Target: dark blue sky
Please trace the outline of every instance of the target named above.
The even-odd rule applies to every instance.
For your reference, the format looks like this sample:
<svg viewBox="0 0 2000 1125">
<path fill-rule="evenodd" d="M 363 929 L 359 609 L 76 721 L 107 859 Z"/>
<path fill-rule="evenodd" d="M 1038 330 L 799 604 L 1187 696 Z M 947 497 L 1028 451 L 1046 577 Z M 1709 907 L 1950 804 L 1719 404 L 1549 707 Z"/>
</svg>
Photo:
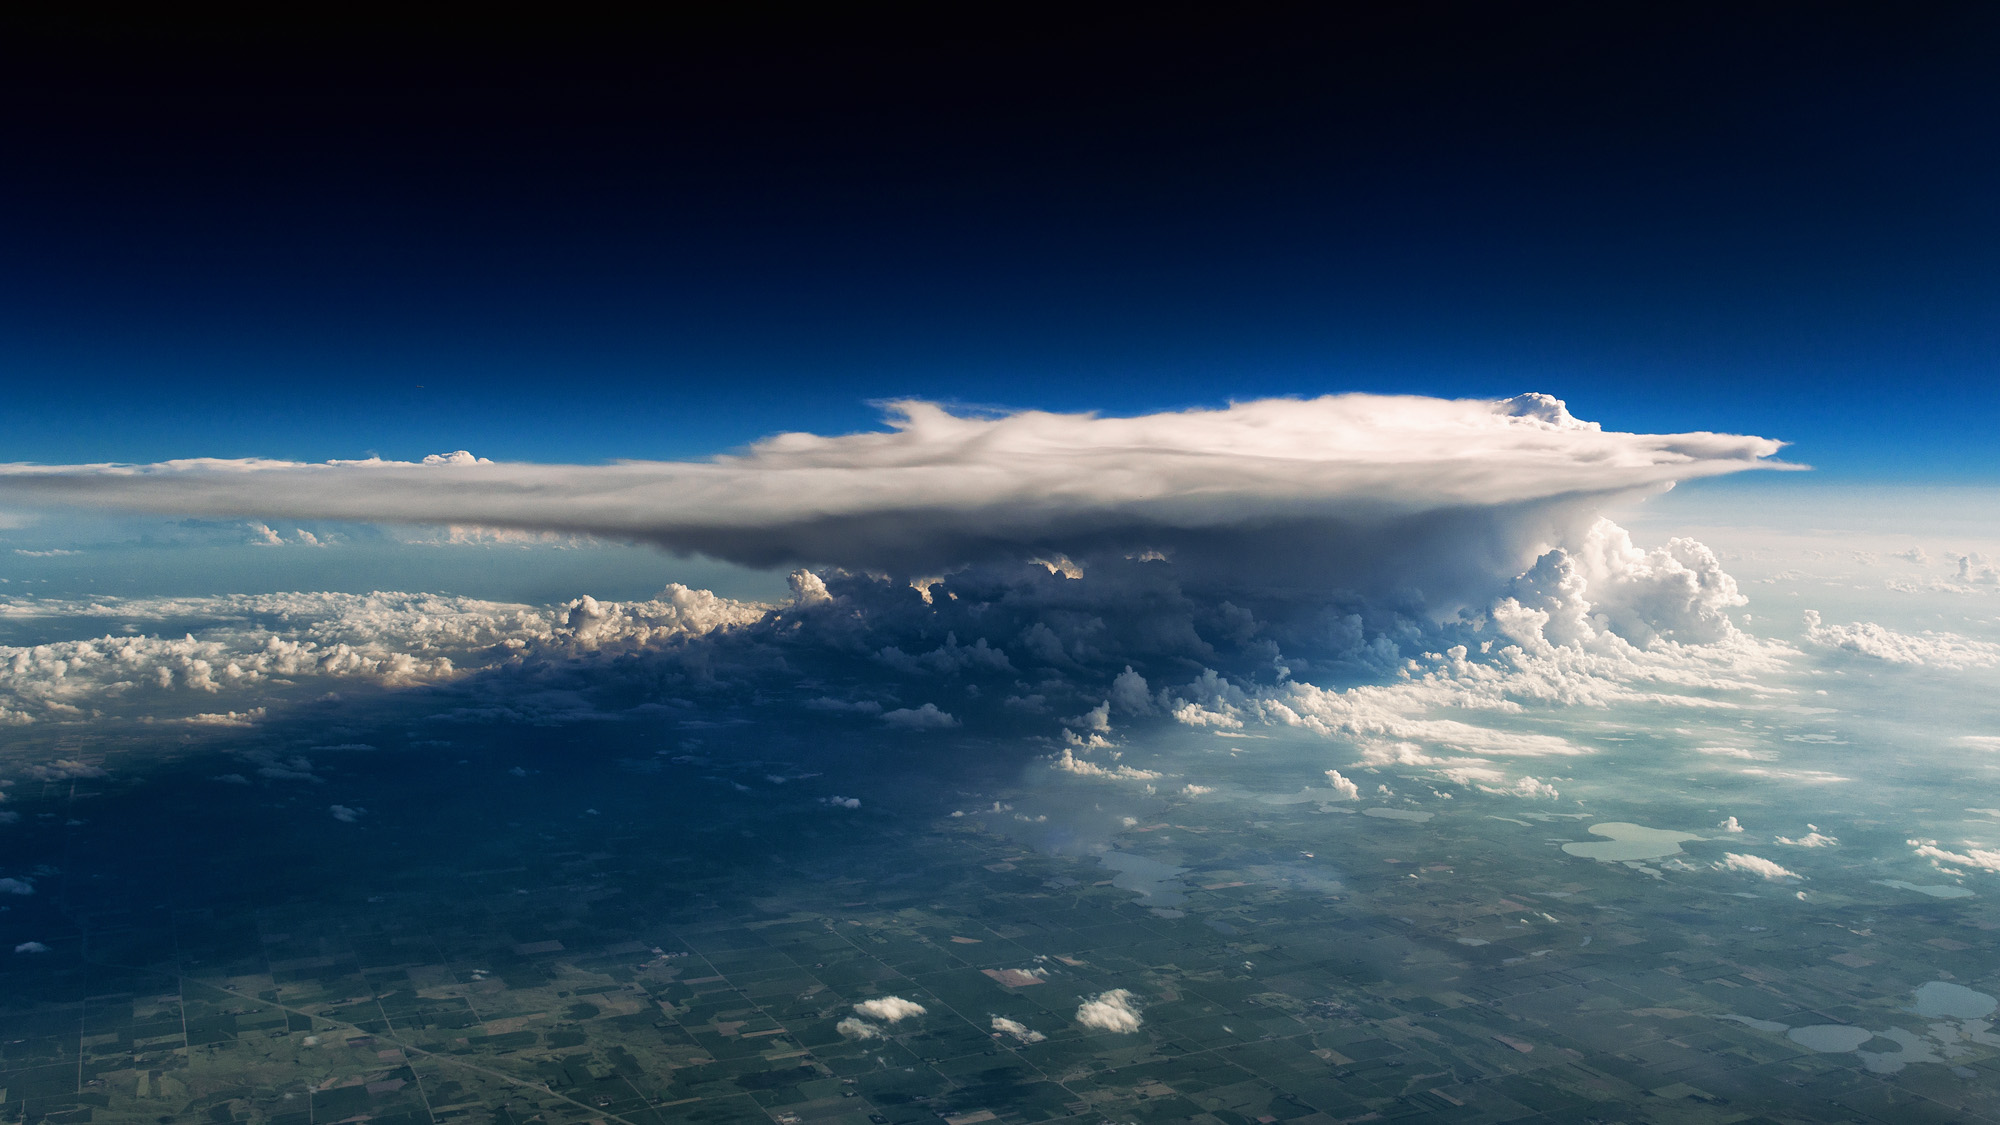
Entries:
<svg viewBox="0 0 2000 1125">
<path fill-rule="evenodd" d="M 7 37 L 0 268 L 0 459 L 59 461 L 196 456 L 410 456 L 464 446 L 491 457 L 549 460 L 701 455 L 783 428 L 846 430 L 871 424 L 870 400 L 906 394 L 985 404 L 1122 411 L 1348 389 L 1484 396 L 1542 389 L 1618 429 L 1738 429 L 1796 441 L 1793 455 L 1842 478 L 1992 479 L 2000 406 L 1999 23 L 1990 7 L 1940 5 L 1915 13 L 1816 5 L 1657 9 L 1598 4 L 1573 10 L 1410 6 L 1391 19 L 1164 10 L 1075 22 L 917 24 L 901 18 L 747 19 L 642 32 L 274 26 L 244 31 L 18 27 Z"/>
</svg>

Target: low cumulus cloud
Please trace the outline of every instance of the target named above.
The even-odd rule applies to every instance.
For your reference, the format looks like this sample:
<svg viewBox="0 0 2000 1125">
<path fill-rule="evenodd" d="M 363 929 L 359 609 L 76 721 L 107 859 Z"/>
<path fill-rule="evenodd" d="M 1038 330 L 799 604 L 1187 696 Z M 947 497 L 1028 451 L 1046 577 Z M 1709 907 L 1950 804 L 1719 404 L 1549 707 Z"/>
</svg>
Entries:
<svg viewBox="0 0 2000 1125">
<path fill-rule="evenodd" d="M 1113 989 L 1086 1000 L 1078 1008 L 1075 1017 L 1077 1022 L 1086 1028 L 1119 1033 L 1137 1032 L 1144 1020 L 1133 1005 L 1133 993 L 1124 989 Z"/>
<path fill-rule="evenodd" d="M 675 584 L 646 601 L 612 602 L 586 596 L 554 606 L 526 606 L 444 595 L 380 592 L 367 594 L 299 593 L 188 598 L 0 599 L 0 617 L 12 621 L 103 622 L 104 636 L 29 646 L 0 646 L 0 724 L 79 721 L 101 717 L 108 709 L 164 716 L 177 723 L 221 728 L 253 726 L 265 716 L 262 709 L 194 710 L 188 701 L 259 695 L 316 680 L 350 680 L 391 688 L 449 681 L 466 670 L 566 655 L 628 653 L 761 621 L 772 607 L 735 601 Z M 123 631 L 172 623 L 180 635 Z"/>
<path fill-rule="evenodd" d="M 1861 622 L 1848 625 L 1828 625 L 1818 611 L 1805 612 L 1806 637 L 1816 644 L 1896 664 L 1935 667 L 1956 670 L 2000 665 L 2000 645 L 1974 640 L 1949 632 L 1928 630 L 1915 634 L 1901 633 L 1875 623 Z"/>
<path fill-rule="evenodd" d="M 2000 873 L 2000 850 L 1973 844 L 1961 844 L 1961 851 L 1951 851 L 1940 846 L 1937 840 L 1910 839 L 1908 843 L 1919 857 L 1931 860 L 1933 866 L 1943 870 L 1951 868 L 1982 870 L 1991 873 Z"/>
<path fill-rule="evenodd" d="M 1711 865 L 1717 870 L 1753 875 L 1768 881 L 1797 880 L 1803 877 L 1770 860 L 1754 855 L 1734 853 L 1725 853 L 1723 859 Z"/>
<path fill-rule="evenodd" d="M 844 1038 L 859 1041 L 886 1038 L 885 1032 L 879 1027 L 864 1020 L 854 1017 L 846 1017 L 834 1024 L 836 1032 Z"/>
<path fill-rule="evenodd" d="M 1047 1036 L 1031 1029 L 1021 1022 L 1003 1016 L 994 1016 L 991 1020 L 991 1027 L 994 1032 L 1009 1035 L 1024 1044 L 1032 1044 L 1045 1041 Z"/>
<path fill-rule="evenodd" d="M 884 1024 L 891 1024 L 927 1014 L 927 1009 L 919 1003 L 893 995 L 856 1003 L 853 1007 L 855 1014 L 836 1023 L 835 1031 L 847 1039 L 866 1040 L 886 1038 L 887 1031 L 878 1024 L 868 1021 L 872 1019 Z"/>
<path fill-rule="evenodd" d="M 934 703 L 924 703 L 920 708 L 904 708 L 882 713 L 880 717 L 882 722 L 890 726 L 907 730 L 936 730 L 953 728 L 961 725 L 960 721 L 952 715 L 939 709 Z"/>
<path fill-rule="evenodd" d="M 927 1014 L 927 1010 L 922 1004 L 893 995 L 854 1004 L 854 1010 L 858 1015 L 890 1023 Z"/>
</svg>

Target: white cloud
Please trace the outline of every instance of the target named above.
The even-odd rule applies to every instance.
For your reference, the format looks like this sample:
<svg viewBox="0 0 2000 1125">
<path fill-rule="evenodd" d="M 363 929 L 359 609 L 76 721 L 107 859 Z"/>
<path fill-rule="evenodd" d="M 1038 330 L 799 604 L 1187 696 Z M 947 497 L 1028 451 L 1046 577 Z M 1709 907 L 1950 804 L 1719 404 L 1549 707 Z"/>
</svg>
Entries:
<svg viewBox="0 0 2000 1125">
<path fill-rule="evenodd" d="M 10 501 L 229 517 L 485 526 L 640 540 L 756 566 L 815 563 L 917 576 L 976 561 L 1058 557 L 1081 572 L 1096 558 L 1162 554 L 1183 574 L 1296 587 L 1386 590 L 1413 583 L 1440 597 L 1521 569 L 1551 527 L 1582 518 L 1605 497 L 1652 492 L 1679 481 L 1768 465 L 1777 441 L 1709 433 L 1646 435 L 1609 432 L 1571 417 L 1559 401 L 1540 394 L 1496 401 L 1345 395 L 1118 418 L 1036 412 L 961 417 L 927 402 L 892 405 L 888 431 L 831 437 L 783 433 L 712 461 L 570 465 L 492 464 L 453 455 L 442 462 L 183 460 L 150 465 L 8 466 L 0 470 L 0 495 Z"/>
<path fill-rule="evenodd" d="M 175 721 L 189 725 L 203 727 L 238 728 L 248 728 L 254 726 L 266 716 L 267 708 L 258 707 L 242 712 L 231 711 L 218 713 L 198 713 Z"/>
<path fill-rule="evenodd" d="M 1693 748 L 1695 752 L 1704 755 L 1754 761 L 1775 761 L 1778 757 L 1777 752 L 1752 750 L 1728 746 L 1699 746 Z"/>
<path fill-rule="evenodd" d="M 941 710 L 933 703 L 924 703 L 921 707 L 914 709 L 904 708 L 883 713 L 880 717 L 883 722 L 897 728 L 911 730 L 933 730 L 954 728 L 961 725 L 960 720 Z"/>
<path fill-rule="evenodd" d="M 858 798 L 846 797 L 838 795 L 833 795 L 824 799 L 824 803 L 834 807 L 852 810 L 859 809 L 862 803 Z"/>
<path fill-rule="evenodd" d="M 98 638 L 28 646 L 0 646 L 0 723 L 87 720 L 109 710 L 151 718 L 156 711 L 190 707 L 175 696 L 266 695 L 314 678 L 354 679 L 395 688 L 448 680 L 471 668 L 518 662 L 531 653 L 559 657 L 590 653 L 636 651 L 762 622 L 772 607 L 734 601 L 675 584 L 652 600 L 620 603 L 585 597 L 553 606 L 537 607 L 439 595 L 380 592 L 368 594 L 300 593 L 192 598 L 98 599 L 79 601 L 18 599 L 0 602 L 0 614 L 12 619 L 103 620 L 106 632 Z M 166 721 L 217 727 L 247 727 L 264 717 L 259 707 L 249 706 L 164 717 Z M 184 630 L 179 636 L 114 633 L 115 627 L 171 622 Z"/>
<path fill-rule="evenodd" d="M 1482 790 L 1492 793 L 1511 795 L 1534 799 L 1556 799 L 1560 797 L 1560 791 L 1552 784 L 1530 776 L 1523 776 L 1504 786 L 1492 788 L 1480 786 Z"/>
<path fill-rule="evenodd" d="M 493 464 L 489 459 L 476 456 L 468 451 L 462 449 L 444 454 L 433 454 L 425 456 L 421 463 L 428 466 L 445 465 L 460 466 Z"/>
<path fill-rule="evenodd" d="M 1248 718 L 1307 729 L 1397 755 L 1382 745 L 1402 743 L 1473 756 L 1545 757 L 1590 754 L 1593 749 L 1557 735 L 1501 728 L 1426 714 L 1443 711 L 1514 715 L 1534 705 L 1660 704 L 1698 708 L 1727 707 L 1713 696 L 1724 691 L 1762 691 L 1753 676 L 1780 667 L 1790 649 L 1741 634 L 1720 611 L 1742 597 L 1705 547 L 1679 539 L 1663 554 L 1638 552 L 1622 530 L 1601 521 L 1590 529 L 1589 566 L 1559 549 L 1544 556 L 1491 611 L 1487 624 L 1500 635 L 1477 657 L 1463 644 L 1402 663 L 1395 682 L 1337 691 L 1293 680 L 1247 691 L 1213 674 L 1172 691 L 1180 700 L 1172 713 L 1184 723 L 1232 728 Z M 1621 602 L 1617 619 L 1604 613 L 1598 591 L 1606 584 Z M 1610 627 L 1618 618 L 1637 643 Z"/>
<path fill-rule="evenodd" d="M 1716 826 L 1719 830 L 1730 833 L 1741 833 L 1745 831 L 1738 818 L 1732 815 L 1727 817 Z"/>
<path fill-rule="evenodd" d="M 17 954 L 38 954 L 50 952 L 50 947 L 38 941 L 28 941 L 16 945 L 13 951 Z"/>
<path fill-rule="evenodd" d="M 22 770 L 26 775 L 38 780 L 55 781 L 89 778 L 102 778 L 108 775 L 102 768 L 71 759 L 58 759 L 50 763 L 32 765 Z"/>
<path fill-rule="evenodd" d="M 343 823 L 353 824 L 359 821 L 366 813 L 367 809 L 358 807 L 351 807 L 339 804 L 330 805 L 330 811 L 333 818 Z"/>
<path fill-rule="evenodd" d="M 1725 853 L 1723 860 L 1712 864 L 1715 869 L 1750 874 L 1771 881 L 1790 879 L 1801 879 L 1802 877 L 1774 862 L 1758 856 L 1734 853 Z"/>
<path fill-rule="evenodd" d="M 1133 994 L 1124 989 L 1112 989 L 1089 999 L 1080 1005 L 1075 1015 L 1076 1021 L 1087 1028 L 1122 1033 L 1136 1032 L 1142 1024 L 1142 1018 L 1132 1005 Z"/>
<path fill-rule="evenodd" d="M 848 1017 L 836 1022 L 835 1031 L 845 1038 L 860 1041 L 885 1038 L 885 1034 L 880 1027 L 855 1017 Z"/>
<path fill-rule="evenodd" d="M 1966 850 L 1959 853 L 1942 849 L 1935 840 L 1910 839 L 1906 842 L 1915 849 L 1917 855 L 1931 859 L 1934 867 L 1947 864 L 1963 868 L 1975 868 L 1989 872 L 2000 873 L 2000 851 L 1967 844 L 1960 845 Z"/>
<path fill-rule="evenodd" d="M 1822 834 L 1815 825 L 1807 824 L 1808 833 L 1800 838 L 1776 837 L 1774 841 L 1781 845 L 1812 848 L 1837 846 L 1839 842 L 1836 837 Z"/>
<path fill-rule="evenodd" d="M 921 1004 L 896 996 L 891 995 L 854 1004 L 854 1010 L 858 1015 L 890 1023 L 927 1014 L 927 1009 Z"/>
<path fill-rule="evenodd" d="M 1805 784 L 1833 784 L 1851 781 L 1849 777 L 1827 771 L 1804 769 L 1774 769 L 1759 767 L 1748 767 L 1737 771 L 1744 776 L 1764 777 L 1797 782 Z"/>
<path fill-rule="evenodd" d="M 1955 578 L 1957 583 L 1967 585 L 1993 585 L 2000 584 L 2000 568 L 1987 562 L 1976 553 L 1958 557 Z"/>
<path fill-rule="evenodd" d="M 1850 625 L 1824 625 L 1818 611 L 1806 611 L 1807 638 L 1822 645 L 1894 663 L 1955 669 L 1987 667 L 2000 662 L 2000 645 L 1974 640 L 1949 632 L 1925 631 L 1919 634 L 1900 633 L 1875 623 L 1861 622 Z"/>
<path fill-rule="evenodd" d="M 12 877 L 0 878 L 0 894 L 24 895 L 33 895 L 35 891 L 31 880 Z"/>
<path fill-rule="evenodd" d="M 1065 748 L 1060 756 L 1053 761 L 1053 768 L 1076 775 L 1103 778 L 1133 780 L 1154 780 L 1161 776 L 1160 772 L 1122 765 L 1107 767 L 1075 756 L 1072 749 Z"/>
<path fill-rule="evenodd" d="M 1026 1045 L 1045 1041 L 1048 1036 L 1029 1028 L 1024 1024 L 1006 1017 L 994 1016 L 991 1020 L 991 1027 L 993 1031 L 1010 1035 Z"/>
<path fill-rule="evenodd" d="M 1324 770 L 1330 786 L 1334 793 L 1344 800 L 1358 800 L 1360 795 L 1357 784 L 1344 776 L 1336 769 Z"/>
<path fill-rule="evenodd" d="M 1204 786 L 1191 783 L 1185 785 L 1181 792 L 1184 797 L 1194 798 L 1215 792 L 1213 787 Z"/>
</svg>

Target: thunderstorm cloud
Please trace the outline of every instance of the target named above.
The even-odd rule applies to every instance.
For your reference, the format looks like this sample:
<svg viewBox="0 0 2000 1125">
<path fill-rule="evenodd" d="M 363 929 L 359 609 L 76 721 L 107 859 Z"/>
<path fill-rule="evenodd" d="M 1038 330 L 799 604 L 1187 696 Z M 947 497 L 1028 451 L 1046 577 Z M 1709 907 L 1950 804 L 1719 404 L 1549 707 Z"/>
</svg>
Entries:
<svg viewBox="0 0 2000 1125">
<path fill-rule="evenodd" d="M 759 567 L 806 565 L 920 577 L 971 564 L 1037 559 L 1064 570 L 1108 558 L 1168 558 L 1190 584 L 1370 590 L 1414 586 L 1447 600 L 1472 585 L 1519 573 L 1543 549 L 1585 528 L 1607 501 L 1657 492 L 1683 480 L 1772 466 L 1778 441 L 1705 432 L 1658 435 L 1613 432 L 1572 417 L 1559 399 L 1533 393 L 1501 401 L 1358 395 L 1250 401 L 1229 406 L 1122 418 L 1040 412 L 961 414 L 922 400 L 890 404 L 887 431 L 830 436 L 787 432 L 710 461 L 567 465 L 491 462 L 462 452 L 413 462 L 189 459 L 149 464 L 0 467 L 0 498 L 10 503 L 79 506 L 213 517 L 468 526 L 621 538 Z"/>
</svg>

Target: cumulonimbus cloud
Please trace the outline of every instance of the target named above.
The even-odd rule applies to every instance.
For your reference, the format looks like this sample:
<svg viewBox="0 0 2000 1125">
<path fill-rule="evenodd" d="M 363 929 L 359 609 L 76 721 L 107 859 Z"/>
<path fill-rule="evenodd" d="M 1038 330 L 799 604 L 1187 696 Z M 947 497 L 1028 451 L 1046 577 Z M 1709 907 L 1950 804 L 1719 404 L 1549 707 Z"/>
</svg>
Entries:
<svg viewBox="0 0 2000 1125">
<path fill-rule="evenodd" d="M 1030 558 L 1168 557 L 1186 581 L 1215 576 L 1266 589 L 1409 587 L 1449 592 L 1470 576 L 1512 575 L 1615 497 L 1657 491 L 1683 480 L 1770 466 L 1781 442 L 1708 432 L 1661 435 L 1610 432 L 1572 417 L 1559 399 L 1533 393 L 1502 401 L 1359 395 L 1250 401 L 1224 407 L 1116 418 L 1036 411 L 969 415 L 917 400 L 890 404 L 887 431 L 844 435 L 778 434 L 737 453 L 697 462 L 620 462 L 598 465 L 492 463 L 462 453 L 415 462 L 186 459 L 147 465 L 0 466 L 0 500 L 201 516 L 479 526 L 635 540 L 757 567 L 808 564 L 917 577 L 972 563 Z"/>
</svg>

